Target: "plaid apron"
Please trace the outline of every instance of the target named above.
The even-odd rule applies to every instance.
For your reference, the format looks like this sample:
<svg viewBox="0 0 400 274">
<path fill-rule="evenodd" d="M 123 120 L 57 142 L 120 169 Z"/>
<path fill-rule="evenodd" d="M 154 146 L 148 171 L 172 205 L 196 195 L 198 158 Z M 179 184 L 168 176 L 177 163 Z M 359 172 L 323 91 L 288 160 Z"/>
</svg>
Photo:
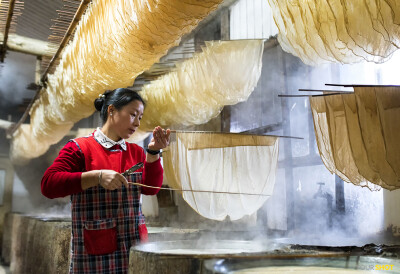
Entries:
<svg viewBox="0 0 400 274">
<path fill-rule="evenodd" d="M 128 189 L 123 185 L 121 189 L 113 190 L 107 190 L 100 186 L 93 187 L 77 194 L 71 195 L 72 226 L 71 257 L 70 273 L 127 273 L 129 264 L 129 248 L 140 241 L 139 233 L 141 229 L 146 229 L 144 217 L 142 214 L 140 200 L 140 187 L 129 185 Z M 142 172 L 135 172 L 126 179 L 131 182 L 142 182 Z"/>
</svg>

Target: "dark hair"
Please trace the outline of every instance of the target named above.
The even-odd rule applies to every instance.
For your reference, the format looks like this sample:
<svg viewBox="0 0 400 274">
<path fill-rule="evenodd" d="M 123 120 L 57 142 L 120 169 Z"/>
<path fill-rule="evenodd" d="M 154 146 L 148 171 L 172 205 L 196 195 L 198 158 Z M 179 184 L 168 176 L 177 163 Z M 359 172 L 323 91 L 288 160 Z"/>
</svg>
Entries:
<svg viewBox="0 0 400 274">
<path fill-rule="evenodd" d="M 108 116 L 107 112 L 109 105 L 114 105 L 115 109 L 119 110 L 131 102 L 135 100 L 141 101 L 145 107 L 145 103 L 141 96 L 135 91 L 125 88 L 119 88 L 111 91 L 107 91 L 100 97 L 94 100 L 94 105 L 96 110 L 100 111 L 100 116 L 104 124 L 107 120 Z"/>
</svg>

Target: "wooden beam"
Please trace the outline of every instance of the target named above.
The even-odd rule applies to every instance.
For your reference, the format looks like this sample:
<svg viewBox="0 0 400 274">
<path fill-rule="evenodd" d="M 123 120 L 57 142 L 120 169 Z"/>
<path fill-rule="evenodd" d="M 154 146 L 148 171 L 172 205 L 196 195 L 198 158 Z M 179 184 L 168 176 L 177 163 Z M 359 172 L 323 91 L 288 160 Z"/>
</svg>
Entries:
<svg viewBox="0 0 400 274">
<path fill-rule="evenodd" d="M 6 129 L 6 130 L 10 128 L 10 127 L 14 125 L 14 123 L 9 121 L 0 119 L 0 128 L 2 129 Z"/>
<path fill-rule="evenodd" d="M 30 38 L 14 34 L 10 34 L 8 37 L 7 46 L 7 50 L 38 56 L 49 56 L 49 57 L 53 56 L 53 52 L 52 54 L 48 49 L 48 46 L 51 46 L 48 42 L 40 40 Z M 4 43 L 4 36 L 1 32 L 0 35 L 0 41 L 1 39 Z"/>
<path fill-rule="evenodd" d="M 15 1 L 17 0 L 10 0 L 9 5 L 6 24 L 5 26 L 4 37 L 0 53 L 0 61 L 3 62 L 4 62 L 4 60 L 7 48 L 7 43 L 9 31 L 11 24 L 12 19 L 14 11 Z"/>
</svg>

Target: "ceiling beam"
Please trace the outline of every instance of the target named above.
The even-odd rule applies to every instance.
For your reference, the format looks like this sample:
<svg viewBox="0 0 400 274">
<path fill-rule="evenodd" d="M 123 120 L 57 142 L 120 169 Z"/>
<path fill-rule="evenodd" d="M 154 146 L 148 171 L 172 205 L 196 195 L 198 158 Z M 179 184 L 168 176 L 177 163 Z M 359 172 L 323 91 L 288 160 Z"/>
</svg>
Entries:
<svg viewBox="0 0 400 274">
<path fill-rule="evenodd" d="M 9 34 L 7 41 L 7 50 L 38 56 L 48 56 L 50 57 L 54 55 L 49 49 L 51 45 L 48 42 L 40 40 L 30 38 L 14 34 Z M 0 32 L 0 40 L 4 41 L 4 35 Z"/>
<path fill-rule="evenodd" d="M 14 123 L 9 121 L 0 119 L 0 128 L 2 129 L 6 129 L 6 130 L 10 128 L 10 127 L 14 125 Z"/>
</svg>

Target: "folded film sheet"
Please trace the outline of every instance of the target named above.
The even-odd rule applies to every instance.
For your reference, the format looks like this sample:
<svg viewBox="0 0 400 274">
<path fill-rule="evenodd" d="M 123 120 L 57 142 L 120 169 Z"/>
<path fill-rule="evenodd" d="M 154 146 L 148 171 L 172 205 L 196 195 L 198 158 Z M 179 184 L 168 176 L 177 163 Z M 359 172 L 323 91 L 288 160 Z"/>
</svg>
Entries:
<svg viewBox="0 0 400 274">
<path fill-rule="evenodd" d="M 172 188 L 191 190 L 200 190 L 211 191 L 206 193 L 186 191 L 182 192 L 183 199 L 198 213 L 204 217 L 221 221 L 228 217 L 232 220 L 238 220 L 245 216 L 255 213 L 273 193 L 278 156 L 278 137 L 219 133 L 196 133 L 176 132 L 176 138 L 163 153 L 164 169 L 168 185 Z"/>
<path fill-rule="evenodd" d="M 353 94 L 344 94 L 315 97 L 310 97 L 311 109 L 313 114 L 315 133 L 320 154 L 322 160 L 329 171 L 336 174 L 344 181 L 374 189 L 380 186 L 390 190 L 400 188 L 400 127 L 400 87 L 388 86 L 367 86 L 359 87 L 355 86 Z"/>
</svg>

